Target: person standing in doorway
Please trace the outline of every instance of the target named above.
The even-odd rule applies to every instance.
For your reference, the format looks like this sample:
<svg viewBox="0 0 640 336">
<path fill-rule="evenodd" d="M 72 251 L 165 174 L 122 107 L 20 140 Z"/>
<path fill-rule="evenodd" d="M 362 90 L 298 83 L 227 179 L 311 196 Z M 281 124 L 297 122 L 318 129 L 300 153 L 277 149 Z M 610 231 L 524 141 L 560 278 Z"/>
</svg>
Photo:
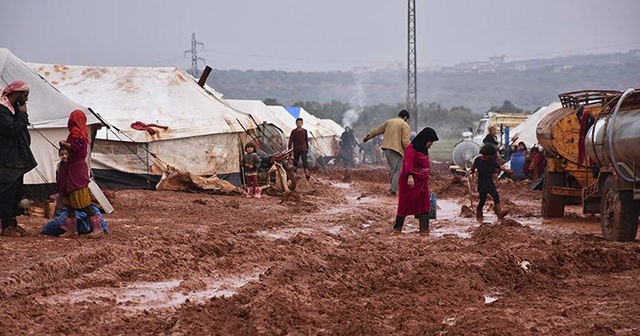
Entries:
<svg viewBox="0 0 640 336">
<path fill-rule="evenodd" d="M 305 173 L 306 179 L 310 178 L 307 159 L 307 156 L 309 148 L 308 133 L 306 129 L 302 128 L 303 124 L 303 118 L 296 118 L 296 128 L 291 131 L 288 145 L 289 149 L 293 149 L 294 155 L 294 171 L 297 171 L 299 160 L 302 159 L 302 164 Z"/>
<path fill-rule="evenodd" d="M 400 175 L 405 148 L 410 144 L 410 138 L 411 128 L 408 123 L 409 117 L 409 112 L 405 110 L 401 110 L 396 118 L 389 119 L 366 135 L 362 142 L 366 142 L 381 134 L 384 134 L 381 146 L 383 150 L 390 169 L 390 193 L 395 196 L 398 191 L 398 183 Z"/>
<path fill-rule="evenodd" d="M 24 190 L 24 175 L 38 165 L 30 148 L 31 140 L 28 130 L 29 122 L 27 111 L 27 104 L 30 88 L 28 84 L 23 81 L 14 81 L 3 89 L 0 96 L 0 217 L 2 228 L 1 235 L 6 236 L 21 237 L 27 234 L 26 230 L 18 225 L 16 217 L 23 212 L 19 209 L 19 204 L 22 198 Z"/>
</svg>

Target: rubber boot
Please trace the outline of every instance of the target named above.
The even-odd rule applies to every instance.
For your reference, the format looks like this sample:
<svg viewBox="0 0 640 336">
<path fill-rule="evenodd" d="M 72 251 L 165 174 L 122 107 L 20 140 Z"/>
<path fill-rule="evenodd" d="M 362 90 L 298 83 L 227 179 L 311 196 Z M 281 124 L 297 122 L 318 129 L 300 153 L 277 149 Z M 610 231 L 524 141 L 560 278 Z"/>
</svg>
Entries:
<svg viewBox="0 0 640 336">
<path fill-rule="evenodd" d="M 89 223 L 90 221 L 92 227 L 92 231 L 88 236 L 88 238 L 98 238 L 102 237 L 104 233 L 103 230 L 100 217 L 98 215 L 94 215 L 94 216 L 89 217 Z"/>
<path fill-rule="evenodd" d="M 253 197 L 253 187 L 247 187 L 247 193 L 246 197 L 251 198 L 249 197 Z"/>
<path fill-rule="evenodd" d="M 483 223 L 483 209 L 478 207 L 476 210 L 476 221 L 479 223 Z"/>
<path fill-rule="evenodd" d="M 59 227 L 64 230 L 66 230 L 64 234 L 60 235 L 61 238 L 70 238 L 76 236 L 77 234 L 76 218 L 70 218 L 68 217 L 64 219 L 64 223 Z"/>
<path fill-rule="evenodd" d="M 2 219 L 2 231 L 0 235 L 4 236 L 15 237 L 22 237 L 27 235 L 27 234 L 26 230 L 17 224 L 17 221 L 15 217 L 11 218 L 5 219 Z"/>
<path fill-rule="evenodd" d="M 508 211 L 506 210 L 502 210 L 499 204 L 495 204 L 493 209 L 496 214 L 499 220 L 505 217 L 508 213 Z"/>
<path fill-rule="evenodd" d="M 396 216 L 395 223 L 392 234 L 400 234 L 402 230 L 403 225 L 405 220 L 405 217 Z"/>
<path fill-rule="evenodd" d="M 254 196 L 257 198 L 261 198 L 262 196 L 262 192 L 261 187 L 255 187 L 254 190 Z"/>
<path fill-rule="evenodd" d="M 427 213 L 428 214 L 424 214 L 419 217 L 419 234 L 421 235 L 428 236 L 430 232 L 429 225 L 429 214 Z"/>
<path fill-rule="evenodd" d="M 310 170 L 306 169 L 304 170 L 306 179 L 309 180 L 310 178 L 309 171 Z"/>
</svg>

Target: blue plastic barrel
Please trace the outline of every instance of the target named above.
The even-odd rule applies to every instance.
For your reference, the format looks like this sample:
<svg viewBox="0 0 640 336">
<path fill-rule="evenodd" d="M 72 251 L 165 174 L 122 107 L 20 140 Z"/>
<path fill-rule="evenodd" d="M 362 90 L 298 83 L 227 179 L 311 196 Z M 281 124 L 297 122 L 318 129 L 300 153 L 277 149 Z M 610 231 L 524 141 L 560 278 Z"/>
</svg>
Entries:
<svg viewBox="0 0 640 336">
<path fill-rule="evenodd" d="M 525 153 L 523 152 L 514 152 L 511 156 L 510 164 L 511 170 L 515 171 L 514 172 L 514 176 L 512 176 L 513 179 L 520 180 L 524 179 L 525 177 L 522 171 L 523 169 L 525 158 Z"/>
</svg>

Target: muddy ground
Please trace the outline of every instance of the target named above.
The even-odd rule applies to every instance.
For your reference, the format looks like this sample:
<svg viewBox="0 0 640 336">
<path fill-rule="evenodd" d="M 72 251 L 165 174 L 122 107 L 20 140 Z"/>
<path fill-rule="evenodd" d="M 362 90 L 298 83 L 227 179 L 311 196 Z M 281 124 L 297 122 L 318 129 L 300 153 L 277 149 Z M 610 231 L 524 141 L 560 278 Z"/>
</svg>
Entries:
<svg viewBox="0 0 640 336">
<path fill-rule="evenodd" d="M 601 240 L 598 217 L 581 215 L 579 207 L 568 207 L 567 218 L 544 222 L 539 215 L 540 192 L 529 190 L 528 182 L 500 182 L 498 188 L 511 215 L 500 221 L 485 211 L 485 223 L 461 216 L 461 206 L 470 203 L 466 180 L 450 175 L 443 164 L 433 171 L 431 187 L 438 195 L 438 219 L 431 222 L 431 237 L 416 235 L 417 220 L 409 219 L 403 235 L 390 236 L 396 199 L 387 194 L 387 175 L 385 167 L 368 167 L 349 171 L 337 169 L 316 173 L 310 181 L 301 180 L 296 195 L 285 199 L 270 197 L 251 199 L 241 197 L 154 191 L 118 191 L 113 194 L 116 212 L 106 216 L 112 233 L 106 240 L 62 239 L 37 235 L 45 219 L 29 217 L 19 219 L 33 235 L 22 238 L 0 237 L 0 335 L 423 335 L 640 335 L 640 246 L 636 243 L 618 243 Z M 530 267 L 518 266 L 526 261 Z"/>
</svg>

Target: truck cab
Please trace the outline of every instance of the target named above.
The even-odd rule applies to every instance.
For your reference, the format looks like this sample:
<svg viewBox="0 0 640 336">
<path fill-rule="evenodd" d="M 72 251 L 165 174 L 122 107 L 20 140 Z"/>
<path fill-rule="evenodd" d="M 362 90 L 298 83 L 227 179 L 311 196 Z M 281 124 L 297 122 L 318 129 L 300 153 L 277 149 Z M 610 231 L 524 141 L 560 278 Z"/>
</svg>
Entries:
<svg viewBox="0 0 640 336">
<path fill-rule="evenodd" d="M 488 133 L 488 129 L 491 125 L 496 127 L 500 136 L 498 140 L 501 148 L 504 148 L 504 144 L 509 140 L 505 138 L 506 135 L 505 130 L 508 126 L 511 130 L 525 121 L 530 115 L 522 113 L 518 114 L 512 114 L 492 112 L 486 112 L 483 116 L 475 129 L 473 139 L 477 144 L 482 145 L 484 139 Z"/>
</svg>

